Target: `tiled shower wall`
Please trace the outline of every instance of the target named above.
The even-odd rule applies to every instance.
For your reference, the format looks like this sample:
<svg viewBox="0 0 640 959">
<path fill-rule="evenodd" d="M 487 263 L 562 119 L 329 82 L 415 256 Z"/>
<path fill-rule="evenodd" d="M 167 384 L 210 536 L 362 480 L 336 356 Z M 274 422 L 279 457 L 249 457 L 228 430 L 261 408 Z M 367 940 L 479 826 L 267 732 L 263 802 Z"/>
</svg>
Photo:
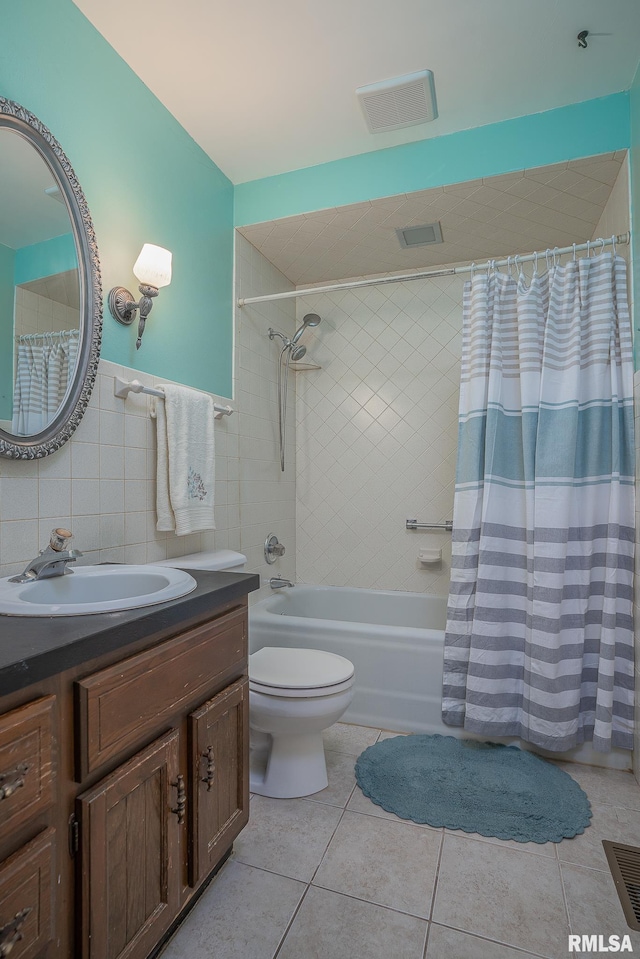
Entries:
<svg viewBox="0 0 640 959">
<path fill-rule="evenodd" d="M 448 593 L 451 547 L 450 533 L 405 530 L 406 518 L 439 524 L 452 516 L 456 450 L 463 277 L 447 277 L 308 296 L 298 301 L 298 323 L 306 312 L 316 312 L 323 318 L 320 326 L 305 335 L 310 358 L 321 366 L 320 370 L 297 373 L 297 512 L 298 534 L 297 574 L 300 581 L 335 585 L 433 592 L 444 596 Z M 418 562 L 419 547 L 441 548 L 443 560 L 429 567 Z"/>
<path fill-rule="evenodd" d="M 296 578 L 295 465 L 295 411 L 296 403 L 294 374 L 290 373 L 287 406 L 285 472 L 281 472 L 279 455 L 277 374 L 281 345 L 280 339 L 269 340 L 268 331 L 271 326 L 291 337 L 295 330 L 295 299 L 236 307 L 236 377 L 234 390 L 240 412 L 239 419 L 241 546 L 248 559 L 247 568 L 261 575 L 262 589 L 250 595 L 250 603 L 271 592 L 267 582 L 271 576 L 279 575 L 292 580 Z M 294 289 L 292 284 L 241 235 L 236 233 L 236 297 L 250 297 Z M 270 533 L 275 533 L 286 549 L 286 554 L 272 565 L 267 565 L 264 558 L 264 541 Z"/>
<path fill-rule="evenodd" d="M 142 563 L 212 547 L 239 549 L 248 556 L 247 568 L 267 577 L 275 572 L 295 577 L 295 390 L 289 392 L 289 460 L 286 474 L 280 474 L 277 443 L 277 347 L 267 339 L 270 324 L 291 334 L 296 323 L 292 300 L 283 305 L 237 311 L 234 399 L 215 397 L 224 404 L 231 402 L 236 412 L 215 422 L 216 459 L 215 512 L 217 531 L 180 537 L 155 530 L 155 425 L 149 414 L 154 400 L 142 394 L 130 394 L 126 400 L 114 396 L 114 375 L 150 386 L 166 381 L 102 360 L 89 407 L 74 437 L 56 453 L 38 461 L 14 461 L 0 458 L 0 575 L 10 575 L 22 569 L 47 541 L 52 527 L 67 526 L 74 532 L 74 546 L 83 551 L 82 563 L 109 561 Z M 291 284 L 241 237 L 236 258 L 237 287 L 247 296 L 291 288 Z M 271 568 L 264 563 L 263 544 L 268 533 L 274 531 L 285 544 L 288 553 Z M 107 312 L 104 323 L 113 322 Z"/>
<path fill-rule="evenodd" d="M 297 373 L 297 512 L 298 534 L 297 575 L 304 582 L 424 591 L 447 595 L 450 566 L 450 535 L 436 532 L 406 532 L 405 519 L 417 518 L 419 522 L 440 522 L 452 516 L 457 434 L 457 418 L 463 287 L 465 275 L 308 296 L 298 301 L 298 323 L 307 312 L 318 312 L 323 319 L 321 326 L 305 335 L 311 354 L 322 370 Z M 628 164 L 625 160 L 593 237 L 626 232 L 629 228 Z M 442 563 L 429 567 L 420 564 L 417 555 L 419 546 L 442 548 Z M 628 259 L 628 246 L 619 250 Z"/>
</svg>

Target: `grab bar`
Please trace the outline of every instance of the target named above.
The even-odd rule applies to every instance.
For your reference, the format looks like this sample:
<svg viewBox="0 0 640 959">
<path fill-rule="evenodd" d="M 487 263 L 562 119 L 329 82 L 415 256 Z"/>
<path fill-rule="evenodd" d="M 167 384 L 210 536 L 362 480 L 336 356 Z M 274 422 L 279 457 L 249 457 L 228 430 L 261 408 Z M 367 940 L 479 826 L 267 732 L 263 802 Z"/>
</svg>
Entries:
<svg viewBox="0 0 640 959">
<path fill-rule="evenodd" d="M 433 529 L 443 529 L 450 532 L 453 530 L 453 520 L 447 520 L 443 523 L 437 524 L 418 523 L 416 519 L 406 519 L 406 530 Z"/>
</svg>

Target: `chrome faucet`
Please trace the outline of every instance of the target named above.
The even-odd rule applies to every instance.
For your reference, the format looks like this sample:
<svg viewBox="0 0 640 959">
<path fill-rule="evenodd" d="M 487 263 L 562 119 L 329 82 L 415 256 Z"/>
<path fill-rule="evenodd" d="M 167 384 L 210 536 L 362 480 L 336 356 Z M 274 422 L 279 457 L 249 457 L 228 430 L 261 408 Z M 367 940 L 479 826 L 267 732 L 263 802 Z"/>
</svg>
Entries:
<svg viewBox="0 0 640 959">
<path fill-rule="evenodd" d="M 295 584 L 288 580 L 278 576 L 270 578 L 269 583 L 270 587 L 275 590 L 287 587 L 293 588 Z"/>
<path fill-rule="evenodd" d="M 52 531 L 49 545 L 42 550 L 36 558 L 30 561 L 22 573 L 10 578 L 10 582 L 25 583 L 51 577 L 61 576 L 74 571 L 67 569 L 67 564 L 76 561 L 83 554 L 77 549 L 66 549 L 66 545 L 72 537 L 72 532 L 61 527 Z"/>
</svg>

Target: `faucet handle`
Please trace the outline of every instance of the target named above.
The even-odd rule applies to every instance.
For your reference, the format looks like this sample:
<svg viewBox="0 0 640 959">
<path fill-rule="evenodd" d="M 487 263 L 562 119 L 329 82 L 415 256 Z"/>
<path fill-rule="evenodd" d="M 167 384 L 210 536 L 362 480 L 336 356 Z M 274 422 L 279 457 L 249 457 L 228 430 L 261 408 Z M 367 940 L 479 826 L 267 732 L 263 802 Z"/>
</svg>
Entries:
<svg viewBox="0 0 640 959">
<path fill-rule="evenodd" d="M 66 543 L 74 536 L 70 530 L 63 528 L 57 528 L 52 530 L 49 544 L 50 548 L 56 552 L 62 551 L 66 549 Z"/>
</svg>

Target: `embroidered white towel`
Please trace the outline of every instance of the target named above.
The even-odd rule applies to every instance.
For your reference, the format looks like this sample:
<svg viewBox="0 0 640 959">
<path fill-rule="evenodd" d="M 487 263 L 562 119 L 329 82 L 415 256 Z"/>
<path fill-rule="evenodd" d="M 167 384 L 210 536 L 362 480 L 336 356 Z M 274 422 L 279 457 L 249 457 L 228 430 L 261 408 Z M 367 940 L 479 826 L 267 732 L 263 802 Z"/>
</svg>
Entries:
<svg viewBox="0 0 640 959">
<path fill-rule="evenodd" d="M 166 384 L 159 387 L 165 393 L 165 399 L 156 401 L 157 447 L 157 530 L 174 531 L 178 536 L 207 529 L 215 529 L 214 516 L 214 490 L 215 470 L 214 447 L 214 401 L 208 394 L 181 386 Z"/>
</svg>

